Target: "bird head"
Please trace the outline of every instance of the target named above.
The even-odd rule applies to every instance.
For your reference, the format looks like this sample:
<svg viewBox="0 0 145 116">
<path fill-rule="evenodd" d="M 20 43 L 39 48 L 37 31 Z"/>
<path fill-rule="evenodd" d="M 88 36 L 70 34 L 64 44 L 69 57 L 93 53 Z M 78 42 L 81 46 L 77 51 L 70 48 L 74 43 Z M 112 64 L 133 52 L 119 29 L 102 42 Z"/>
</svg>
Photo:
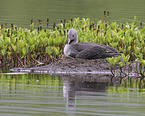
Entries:
<svg viewBox="0 0 145 116">
<path fill-rule="evenodd" d="M 77 31 L 74 29 L 70 29 L 68 32 L 68 44 L 73 44 L 77 43 Z"/>
</svg>

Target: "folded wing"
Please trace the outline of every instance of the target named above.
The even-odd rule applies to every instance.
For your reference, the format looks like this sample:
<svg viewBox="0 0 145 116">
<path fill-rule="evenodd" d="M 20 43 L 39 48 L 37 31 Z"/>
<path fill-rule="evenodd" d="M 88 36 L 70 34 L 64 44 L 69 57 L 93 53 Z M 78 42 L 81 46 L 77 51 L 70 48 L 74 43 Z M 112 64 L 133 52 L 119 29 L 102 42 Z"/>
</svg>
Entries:
<svg viewBox="0 0 145 116">
<path fill-rule="evenodd" d="M 80 58 L 89 59 L 94 59 L 101 58 L 101 56 L 105 53 L 106 49 L 106 47 L 95 46 L 89 47 L 87 49 L 87 45 L 86 48 L 78 53 L 76 56 L 76 58 Z"/>
</svg>

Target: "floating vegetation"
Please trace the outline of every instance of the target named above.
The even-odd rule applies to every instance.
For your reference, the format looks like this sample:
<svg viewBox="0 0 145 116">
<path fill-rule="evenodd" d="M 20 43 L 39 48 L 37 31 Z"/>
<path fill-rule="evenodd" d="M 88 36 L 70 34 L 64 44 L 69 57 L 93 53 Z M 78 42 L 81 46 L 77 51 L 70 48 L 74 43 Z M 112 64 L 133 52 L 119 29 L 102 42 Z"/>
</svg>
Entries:
<svg viewBox="0 0 145 116">
<path fill-rule="evenodd" d="M 33 20 L 31 22 L 30 29 L 25 28 L 17 27 L 11 23 L 11 28 L 8 28 L 6 24 L 5 27 L 1 24 L 0 33 L 0 67 L 28 67 L 34 66 L 34 65 L 43 63 L 46 64 L 56 61 L 56 60 L 64 57 L 63 53 L 63 49 L 68 40 L 67 35 L 68 30 L 72 28 L 76 29 L 78 33 L 78 42 L 91 42 L 100 44 L 104 44 L 116 48 L 119 52 L 123 53 L 124 57 L 122 56 L 124 63 L 119 63 L 120 67 L 122 67 L 128 63 L 129 61 L 133 61 L 138 60 L 142 68 L 138 73 L 142 75 L 145 75 L 142 69 L 145 65 L 145 29 L 141 26 L 141 30 L 137 25 L 137 21 L 136 16 L 133 22 L 129 24 L 127 21 L 126 24 L 118 24 L 115 22 L 108 22 L 109 16 L 109 12 L 105 13 L 104 11 L 104 15 L 107 15 L 107 22 L 105 22 L 105 16 L 103 22 L 99 20 L 96 24 L 88 18 L 87 19 L 83 18 L 82 19 L 78 18 L 74 18 L 67 22 L 65 20 L 58 24 L 54 24 L 52 29 L 48 29 L 49 19 L 47 19 L 47 28 L 45 29 L 42 28 L 42 22 L 40 19 L 38 29 L 35 30 Z M 114 66 L 120 58 L 116 59 L 112 59 L 112 61 L 108 59 L 109 63 Z"/>
</svg>

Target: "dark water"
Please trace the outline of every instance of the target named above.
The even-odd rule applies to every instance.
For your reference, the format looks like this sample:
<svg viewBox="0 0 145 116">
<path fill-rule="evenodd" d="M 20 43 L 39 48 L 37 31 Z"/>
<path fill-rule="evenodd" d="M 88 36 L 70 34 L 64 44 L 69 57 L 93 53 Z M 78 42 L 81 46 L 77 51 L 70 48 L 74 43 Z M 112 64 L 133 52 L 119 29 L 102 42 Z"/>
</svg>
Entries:
<svg viewBox="0 0 145 116">
<path fill-rule="evenodd" d="M 144 6 L 145 2 L 144 0 L 2 0 L 0 4 L 0 24 L 3 24 L 8 23 L 9 27 L 10 23 L 14 23 L 15 25 L 28 28 L 30 24 L 30 20 L 33 18 L 35 22 L 36 26 L 38 24 L 38 20 L 40 17 L 43 21 L 43 26 L 46 26 L 46 19 L 49 18 L 50 20 L 50 27 L 55 22 L 57 23 L 64 19 L 69 20 L 72 18 L 78 17 L 83 18 L 81 17 L 88 18 L 92 18 L 90 19 L 96 22 L 99 20 L 103 20 L 103 15 L 104 11 L 110 11 L 110 21 L 115 21 L 125 23 L 126 21 L 129 22 L 133 20 L 135 15 L 136 16 L 137 16 L 138 21 L 143 21 L 143 25 L 145 21 L 145 14 L 144 16 L 145 8 Z"/>
<path fill-rule="evenodd" d="M 65 76 L 59 77 L 47 75 L 21 74 L 23 75 L 1 75 L 0 78 L 0 116 L 90 116 L 97 115 L 102 116 L 100 115 L 107 116 L 139 116 L 145 114 L 145 87 L 143 82 L 141 87 L 139 87 L 139 83 L 136 81 L 132 82 L 128 81 L 125 81 L 120 84 L 115 84 L 117 81 L 112 85 L 108 82 L 103 83 L 91 78 L 82 77 L 82 79 L 78 79 L 76 75 L 74 78 L 69 78 L 69 76 Z"/>
</svg>

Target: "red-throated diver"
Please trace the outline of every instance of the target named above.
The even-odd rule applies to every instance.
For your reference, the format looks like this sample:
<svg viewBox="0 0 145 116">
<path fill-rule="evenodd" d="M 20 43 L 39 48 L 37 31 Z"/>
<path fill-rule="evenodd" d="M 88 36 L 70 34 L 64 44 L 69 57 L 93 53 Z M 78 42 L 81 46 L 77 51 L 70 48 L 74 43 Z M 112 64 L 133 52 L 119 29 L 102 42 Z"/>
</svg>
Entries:
<svg viewBox="0 0 145 116">
<path fill-rule="evenodd" d="M 70 29 L 68 32 L 68 44 L 65 45 L 64 49 L 64 53 L 66 57 L 76 58 L 89 59 L 98 59 L 110 57 L 115 57 L 120 55 L 122 53 L 119 53 L 116 49 L 109 46 L 104 45 L 100 44 L 98 44 L 87 42 L 81 42 L 77 43 L 77 31 L 74 29 Z"/>
</svg>

